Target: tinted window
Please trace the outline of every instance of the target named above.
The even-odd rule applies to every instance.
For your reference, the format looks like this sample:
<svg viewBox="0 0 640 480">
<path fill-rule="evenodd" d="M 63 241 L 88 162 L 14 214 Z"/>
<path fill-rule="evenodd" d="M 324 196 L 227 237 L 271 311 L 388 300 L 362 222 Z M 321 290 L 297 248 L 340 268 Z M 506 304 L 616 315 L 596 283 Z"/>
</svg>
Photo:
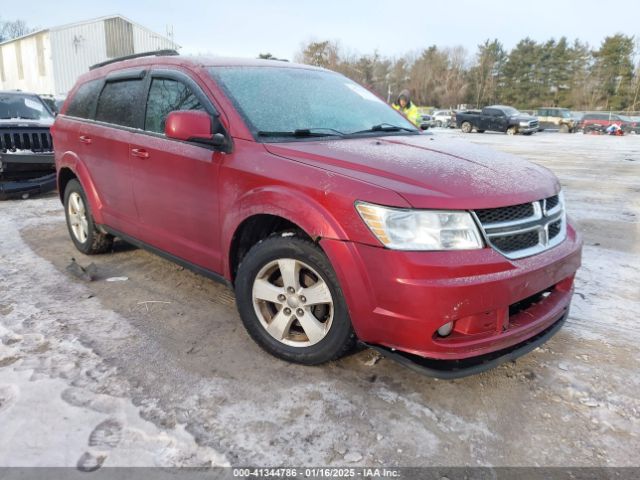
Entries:
<svg viewBox="0 0 640 480">
<path fill-rule="evenodd" d="M 164 133 L 166 118 L 170 112 L 180 110 L 205 110 L 190 88 L 183 83 L 175 80 L 168 79 L 154 78 L 152 81 L 147 102 L 145 125 L 145 130 L 160 133 Z"/>
<path fill-rule="evenodd" d="M 94 111 L 97 98 L 100 92 L 100 89 L 102 82 L 101 80 L 95 80 L 83 84 L 80 86 L 72 98 L 66 111 L 66 115 L 82 118 L 92 118 Z"/>
<path fill-rule="evenodd" d="M 96 120 L 114 124 L 132 127 L 136 127 L 136 118 L 138 101 L 143 92 L 143 81 L 137 79 L 133 80 L 125 80 L 110 82 L 105 85 L 99 99 L 96 114 Z"/>
</svg>

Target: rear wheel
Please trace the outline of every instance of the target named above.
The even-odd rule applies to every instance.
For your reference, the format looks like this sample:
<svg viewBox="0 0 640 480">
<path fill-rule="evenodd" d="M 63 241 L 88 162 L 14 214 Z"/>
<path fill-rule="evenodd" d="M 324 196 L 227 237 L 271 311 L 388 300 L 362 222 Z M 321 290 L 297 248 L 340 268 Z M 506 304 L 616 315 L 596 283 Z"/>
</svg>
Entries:
<svg viewBox="0 0 640 480">
<path fill-rule="evenodd" d="M 103 253 L 112 249 L 113 239 L 111 235 L 101 232 L 95 225 L 85 193 L 79 181 L 75 179 L 69 181 L 65 189 L 64 198 L 65 214 L 68 230 L 72 240 L 77 249 L 87 255 Z"/>
<path fill-rule="evenodd" d="M 244 326 L 252 338 L 265 350 L 275 356 L 289 361 L 310 365 L 319 364 L 338 358 L 348 352 L 355 344 L 355 337 L 344 298 L 331 264 L 320 248 L 312 242 L 301 238 L 273 236 L 255 245 L 246 255 L 239 267 L 236 282 L 236 301 Z"/>
<path fill-rule="evenodd" d="M 469 122 L 463 122 L 461 126 L 461 131 L 464 133 L 470 133 L 472 130 L 472 124 Z"/>
<path fill-rule="evenodd" d="M 515 135 L 517 132 L 517 130 L 515 126 L 512 126 L 508 128 L 506 132 L 508 136 L 509 135 Z"/>
</svg>

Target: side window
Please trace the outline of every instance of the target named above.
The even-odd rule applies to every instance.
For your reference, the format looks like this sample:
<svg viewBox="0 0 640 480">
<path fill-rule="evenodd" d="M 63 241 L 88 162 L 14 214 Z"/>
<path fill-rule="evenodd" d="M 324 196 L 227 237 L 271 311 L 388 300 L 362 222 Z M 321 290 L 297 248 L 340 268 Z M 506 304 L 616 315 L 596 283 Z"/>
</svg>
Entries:
<svg viewBox="0 0 640 480">
<path fill-rule="evenodd" d="M 136 127 L 136 118 L 138 101 L 143 93 L 143 81 L 139 79 L 114 81 L 106 83 L 99 98 L 96 114 L 96 120 L 113 124 L 131 127 Z"/>
<path fill-rule="evenodd" d="M 82 84 L 71 99 L 68 107 L 66 111 L 66 115 L 80 118 L 89 119 L 93 117 L 95 106 L 100 90 L 102 80 L 94 80 Z"/>
<path fill-rule="evenodd" d="M 145 122 L 145 130 L 164 134 L 166 118 L 170 112 L 180 110 L 205 110 L 189 87 L 183 83 L 174 79 L 153 78 L 150 88 L 147 103 Z"/>
<path fill-rule="evenodd" d="M 494 109 L 486 109 L 484 114 L 492 117 L 496 116 L 496 110 Z"/>
</svg>

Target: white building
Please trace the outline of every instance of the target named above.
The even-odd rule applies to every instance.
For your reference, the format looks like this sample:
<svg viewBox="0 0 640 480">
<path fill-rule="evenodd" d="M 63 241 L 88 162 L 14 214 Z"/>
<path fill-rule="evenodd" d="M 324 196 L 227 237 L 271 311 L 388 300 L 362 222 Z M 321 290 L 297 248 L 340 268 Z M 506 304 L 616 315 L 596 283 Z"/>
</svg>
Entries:
<svg viewBox="0 0 640 480">
<path fill-rule="evenodd" d="M 64 95 L 72 88 L 78 76 L 88 71 L 91 65 L 113 58 L 142 52 L 180 48 L 171 39 L 156 33 L 120 15 L 113 15 L 67 25 L 40 30 L 21 37 L 0 43 L 0 90 L 10 90 L 17 89 L 42 94 Z"/>
</svg>

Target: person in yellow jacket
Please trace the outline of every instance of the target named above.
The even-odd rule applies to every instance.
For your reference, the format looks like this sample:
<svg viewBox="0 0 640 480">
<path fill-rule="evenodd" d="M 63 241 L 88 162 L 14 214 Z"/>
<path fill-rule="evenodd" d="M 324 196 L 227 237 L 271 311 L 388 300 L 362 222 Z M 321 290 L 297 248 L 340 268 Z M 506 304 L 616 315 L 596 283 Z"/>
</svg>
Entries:
<svg viewBox="0 0 640 480">
<path fill-rule="evenodd" d="M 405 89 L 399 95 L 395 103 L 392 104 L 392 107 L 397 110 L 404 114 L 414 125 L 419 126 L 419 116 L 418 108 L 411 102 L 409 90 Z"/>
</svg>

